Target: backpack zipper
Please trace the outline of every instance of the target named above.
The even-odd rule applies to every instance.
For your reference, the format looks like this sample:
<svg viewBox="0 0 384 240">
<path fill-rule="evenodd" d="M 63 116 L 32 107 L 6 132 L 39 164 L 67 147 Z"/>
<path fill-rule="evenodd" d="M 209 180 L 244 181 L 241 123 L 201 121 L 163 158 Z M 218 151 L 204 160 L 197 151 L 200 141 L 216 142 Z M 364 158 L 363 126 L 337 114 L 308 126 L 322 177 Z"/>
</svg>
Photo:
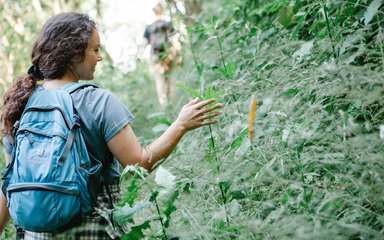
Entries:
<svg viewBox="0 0 384 240">
<path fill-rule="evenodd" d="M 27 135 L 31 133 L 32 133 L 45 136 L 47 137 L 51 137 L 58 136 L 64 139 L 67 139 L 67 137 L 63 134 L 60 132 L 56 131 L 51 133 L 43 131 L 33 128 L 20 128 L 18 131 L 18 133 L 23 133 Z M 29 140 L 31 139 L 27 136 Z"/>
<path fill-rule="evenodd" d="M 72 189 L 67 189 L 66 187 L 60 186 L 56 186 L 49 184 L 45 184 L 27 183 L 21 183 L 17 184 L 14 184 L 8 187 L 7 191 L 10 192 L 15 192 L 29 190 L 45 190 L 58 192 L 66 194 L 74 195 L 79 196 L 80 194 L 78 190 Z"/>
</svg>

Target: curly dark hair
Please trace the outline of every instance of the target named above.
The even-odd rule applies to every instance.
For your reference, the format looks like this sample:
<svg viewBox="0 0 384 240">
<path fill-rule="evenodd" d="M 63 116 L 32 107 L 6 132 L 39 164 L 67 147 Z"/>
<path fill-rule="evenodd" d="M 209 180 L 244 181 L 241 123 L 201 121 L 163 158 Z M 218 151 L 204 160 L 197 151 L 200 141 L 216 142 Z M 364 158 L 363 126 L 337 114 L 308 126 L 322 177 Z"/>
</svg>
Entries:
<svg viewBox="0 0 384 240">
<path fill-rule="evenodd" d="M 44 24 L 41 31 L 33 45 L 31 56 L 31 61 L 36 73 L 30 73 L 25 76 L 16 78 L 11 87 L 4 93 L 2 111 L 0 119 L 3 125 L 2 135 L 12 135 L 12 128 L 16 121 L 19 120 L 27 102 L 38 81 L 44 79 L 57 79 L 63 77 L 67 72 L 76 76 L 76 65 L 84 60 L 87 47 L 92 33 L 96 28 L 95 22 L 86 14 L 69 12 L 59 14 L 52 17 Z"/>
</svg>

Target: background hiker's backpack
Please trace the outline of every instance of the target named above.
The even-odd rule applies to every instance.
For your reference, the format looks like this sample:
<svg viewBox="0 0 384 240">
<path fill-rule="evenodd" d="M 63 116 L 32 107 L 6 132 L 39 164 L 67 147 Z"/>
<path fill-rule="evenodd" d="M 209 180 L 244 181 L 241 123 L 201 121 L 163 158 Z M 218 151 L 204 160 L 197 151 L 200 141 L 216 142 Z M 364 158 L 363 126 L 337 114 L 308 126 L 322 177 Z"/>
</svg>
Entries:
<svg viewBox="0 0 384 240">
<path fill-rule="evenodd" d="M 171 44 L 169 40 L 168 36 L 173 29 L 172 25 L 171 23 L 164 20 L 158 20 L 148 26 L 149 40 L 150 45 L 151 43 L 151 50 L 152 54 L 154 54 L 158 55 L 167 51 Z"/>
<path fill-rule="evenodd" d="M 70 83 L 61 88 L 54 90 L 45 90 L 39 85 L 34 91 L 29 99 L 21 117 L 14 130 L 15 134 L 11 160 L 4 173 L 2 189 L 8 201 L 9 213 L 15 225 L 30 231 L 41 232 L 47 232 L 64 229 L 74 225 L 79 222 L 81 215 L 91 211 L 97 199 L 97 194 L 102 166 L 100 162 L 94 160 L 90 161 L 84 140 L 80 131 L 80 122 L 75 111 L 70 93 L 91 84 Z"/>
</svg>

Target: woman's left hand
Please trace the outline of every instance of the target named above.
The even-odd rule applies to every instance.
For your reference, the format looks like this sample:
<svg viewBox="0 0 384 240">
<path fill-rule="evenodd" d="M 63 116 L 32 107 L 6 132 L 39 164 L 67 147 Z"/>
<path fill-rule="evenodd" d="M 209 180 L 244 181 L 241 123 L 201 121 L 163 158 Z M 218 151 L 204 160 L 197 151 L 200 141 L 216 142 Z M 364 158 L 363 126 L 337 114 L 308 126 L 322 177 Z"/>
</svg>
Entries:
<svg viewBox="0 0 384 240">
<path fill-rule="evenodd" d="M 183 106 L 175 123 L 179 125 L 183 130 L 188 131 L 202 126 L 219 123 L 217 119 L 211 119 L 221 114 L 221 111 L 213 111 L 219 109 L 223 106 L 221 103 L 217 103 L 211 106 L 207 106 L 215 102 L 215 99 L 204 100 L 200 102 L 198 98 L 196 98 Z"/>
</svg>

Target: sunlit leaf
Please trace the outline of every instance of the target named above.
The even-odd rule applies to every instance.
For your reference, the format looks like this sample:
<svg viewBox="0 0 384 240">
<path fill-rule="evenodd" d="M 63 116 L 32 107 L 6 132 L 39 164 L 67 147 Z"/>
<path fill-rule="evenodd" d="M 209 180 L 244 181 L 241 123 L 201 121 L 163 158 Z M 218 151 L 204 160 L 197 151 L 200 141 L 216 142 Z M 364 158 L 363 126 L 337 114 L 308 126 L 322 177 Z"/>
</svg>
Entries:
<svg viewBox="0 0 384 240">
<path fill-rule="evenodd" d="M 373 0 L 368 7 L 365 13 L 364 14 L 364 21 L 365 25 L 368 25 L 376 14 L 377 14 L 378 10 L 382 3 L 382 0 Z"/>
<path fill-rule="evenodd" d="M 174 188 L 175 184 L 174 180 L 175 182 L 176 177 L 163 167 L 161 166 L 159 166 L 155 174 L 155 182 L 160 186 L 166 189 L 170 189 Z"/>
<path fill-rule="evenodd" d="M 143 180 L 148 175 L 148 171 L 144 168 L 141 167 L 136 164 L 137 165 L 127 165 L 124 169 L 121 175 L 123 177 L 129 173 L 132 174 L 136 174 L 142 178 Z"/>
<path fill-rule="evenodd" d="M 119 208 L 115 208 L 113 212 L 113 221 L 117 224 L 121 226 L 130 222 L 132 222 L 133 217 L 141 213 L 144 209 L 152 206 L 153 204 L 150 202 L 143 202 L 141 203 L 137 203 L 132 207 L 130 207 L 130 204 L 126 203 L 123 207 Z"/>
<path fill-rule="evenodd" d="M 248 128 L 244 128 L 240 133 L 239 136 L 238 136 L 232 141 L 231 145 L 230 145 L 232 149 L 235 149 L 242 145 L 241 144 L 244 138 L 247 136 L 248 132 Z"/>
<path fill-rule="evenodd" d="M 184 91 L 190 94 L 195 97 L 199 98 L 201 100 L 205 99 L 204 98 L 197 90 L 190 88 L 187 87 L 183 85 L 176 83 L 176 86 L 183 90 Z"/>
<path fill-rule="evenodd" d="M 293 58 L 297 59 L 299 61 L 303 59 L 303 58 L 311 53 L 311 50 L 313 46 L 313 41 L 310 41 L 305 43 L 293 54 Z"/>
</svg>

